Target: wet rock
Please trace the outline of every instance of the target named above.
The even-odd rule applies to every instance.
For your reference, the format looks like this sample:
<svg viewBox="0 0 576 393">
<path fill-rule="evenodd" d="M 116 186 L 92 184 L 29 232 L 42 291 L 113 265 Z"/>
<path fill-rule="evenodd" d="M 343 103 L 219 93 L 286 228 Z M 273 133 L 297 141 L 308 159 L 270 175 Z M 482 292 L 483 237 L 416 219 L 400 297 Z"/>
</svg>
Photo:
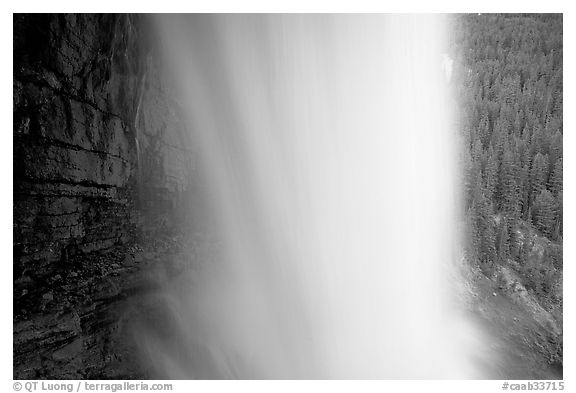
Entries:
<svg viewBox="0 0 576 393">
<path fill-rule="evenodd" d="M 64 346 L 57 350 L 52 353 L 52 358 L 55 360 L 60 361 L 72 358 L 78 356 L 83 349 L 83 340 L 79 338 Z"/>
<path fill-rule="evenodd" d="M 20 285 L 33 284 L 34 282 L 32 278 L 26 275 L 16 279 L 14 283 L 17 285 Z"/>
<path fill-rule="evenodd" d="M 181 125 L 176 104 L 169 100 L 160 80 L 158 65 L 151 60 L 149 44 L 142 42 L 143 18 L 132 15 L 19 14 L 14 16 L 13 134 L 14 138 L 14 290 L 14 377 L 19 379 L 98 378 L 102 376 L 138 375 L 128 334 L 119 323 L 134 294 L 144 291 L 147 265 L 157 262 L 159 254 L 133 242 L 145 231 L 155 238 L 160 226 L 166 230 L 173 227 L 174 210 L 189 180 L 191 145 Z M 111 364 L 131 364 L 112 371 Z M 170 253 L 169 245 L 154 245 Z"/>
<path fill-rule="evenodd" d="M 46 302 L 50 302 L 54 300 L 54 296 L 52 292 L 49 292 L 42 295 L 42 299 Z"/>
</svg>

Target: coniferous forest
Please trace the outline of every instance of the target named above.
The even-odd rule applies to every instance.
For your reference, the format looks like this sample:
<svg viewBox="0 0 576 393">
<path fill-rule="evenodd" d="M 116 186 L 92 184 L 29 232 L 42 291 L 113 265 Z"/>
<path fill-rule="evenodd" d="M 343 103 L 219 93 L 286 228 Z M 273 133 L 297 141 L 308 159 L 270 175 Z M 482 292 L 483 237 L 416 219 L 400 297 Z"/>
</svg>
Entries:
<svg viewBox="0 0 576 393">
<path fill-rule="evenodd" d="M 461 108 L 459 122 L 464 147 L 461 159 L 464 188 L 463 205 L 467 237 L 466 252 L 467 260 L 500 285 L 500 288 L 522 286 L 529 296 L 561 324 L 562 308 L 563 170 L 563 44 L 562 15 L 549 14 L 533 15 L 468 14 L 456 17 L 454 21 L 457 33 L 453 42 L 455 61 L 456 95 Z M 561 338 L 554 337 L 555 345 L 559 347 L 550 357 L 561 357 Z"/>
</svg>

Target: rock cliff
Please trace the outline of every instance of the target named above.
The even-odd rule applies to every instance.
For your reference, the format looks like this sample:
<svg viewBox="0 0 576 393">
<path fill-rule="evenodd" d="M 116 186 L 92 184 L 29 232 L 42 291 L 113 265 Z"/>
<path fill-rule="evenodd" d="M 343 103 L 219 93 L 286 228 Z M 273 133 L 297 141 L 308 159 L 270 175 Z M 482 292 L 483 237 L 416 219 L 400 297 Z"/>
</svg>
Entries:
<svg viewBox="0 0 576 393">
<path fill-rule="evenodd" d="M 142 15 L 33 15 L 15 14 L 14 18 L 13 123 L 14 178 L 13 257 L 14 289 L 14 378 L 98 378 L 139 376 L 138 367 L 127 358 L 133 356 L 125 331 L 118 333 L 126 316 L 127 299 L 145 290 L 146 266 L 153 264 L 155 255 L 138 248 L 143 239 L 173 239 L 179 227 L 179 211 L 189 195 L 193 154 L 191 144 L 179 119 L 179 110 L 163 80 L 148 21 Z M 129 366 L 117 367 L 124 357 Z"/>
</svg>

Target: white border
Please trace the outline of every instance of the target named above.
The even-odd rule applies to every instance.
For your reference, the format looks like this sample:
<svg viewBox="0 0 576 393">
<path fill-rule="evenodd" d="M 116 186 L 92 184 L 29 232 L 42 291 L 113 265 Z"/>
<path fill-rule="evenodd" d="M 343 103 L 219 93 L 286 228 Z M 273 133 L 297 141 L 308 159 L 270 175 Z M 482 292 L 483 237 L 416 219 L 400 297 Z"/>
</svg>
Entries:
<svg viewBox="0 0 576 393">
<path fill-rule="evenodd" d="M 564 209 L 564 275 L 565 279 L 564 288 L 564 371 L 566 390 L 573 391 L 574 361 L 574 334 L 576 330 L 574 322 L 574 242 L 574 205 L 569 202 L 575 200 L 574 183 L 575 179 L 573 149 L 575 140 L 574 101 L 574 73 L 568 70 L 576 70 L 574 58 L 574 26 L 576 22 L 567 1 L 524 1 L 504 2 L 496 0 L 483 1 L 470 5 L 455 1 L 402 1 L 392 2 L 361 0 L 345 2 L 298 0 L 276 2 L 261 0 L 214 0 L 201 3 L 166 0 L 145 3 L 133 1 L 119 3 L 113 0 L 100 0 L 84 4 L 77 1 L 26 1 L 3 3 L 0 23 L 2 46 L 6 51 L 1 67 L 2 117 L 4 127 L 0 134 L 1 141 L 0 168 L 4 178 L 12 177 L 12 59 L 7 50 L 12 47 L 12 12 L 221 12 L 424 12 L 564 12 L 564 69 L 569 71 L 564 73 L 564 130 L 569 130 L 564 136 L 564 177 L 564 198 L 566 202 Z M 402 391 L 484 392 L 501 391 L 501 383 L 497 381 L 274 381 L 175 381 L 175 391 L 231 391 L 244 390 L 254 392 L 286 391 L 291 392 L 302 390 L 319 391 L 323 390 Z M 0 381 L 1 391 L 12 391 L 12 191 L 13 183 L 5 182 L 4 192 L 0 193 L 2 220 L 0 239 L 5 257 L 2 272 L 3 285 L 1 285 L 2 315 L 0 348 L 2 377 Z"/>
</svg>

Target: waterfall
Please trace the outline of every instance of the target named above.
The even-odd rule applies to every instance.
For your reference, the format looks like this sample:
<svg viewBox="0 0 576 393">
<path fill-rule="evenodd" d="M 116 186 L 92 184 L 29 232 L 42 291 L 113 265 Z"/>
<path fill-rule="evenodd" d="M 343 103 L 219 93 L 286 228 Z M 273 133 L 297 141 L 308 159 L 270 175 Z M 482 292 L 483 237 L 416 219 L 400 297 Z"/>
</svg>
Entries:
<svg viewBox="0 0 576 393">
<path fill-rule="evenodd" d="M 178 87 L 178 100 L 185 109 L 187 126 L 199 153 L 200 185 L 206 228 L 219 243 L 210 257 L 196 261 L 199 267 L 166 285 L 158 299 L 164 315 L 157 330 L 141 328 L 142 351 L 159 376 L 173 378 L 289 378 L 391 379 L 475 378 L 479 375 L 471 360 L 471 349 L 462 338 L 463 323 L 452 289 L 457 234 L 454 230 L 457 211 L 455 149 L 451 102 L 443 66 L 446 34 L 444 16 L 435 15 L 162 15 L 154 17 L 166 68 Z"/>
</svg>

